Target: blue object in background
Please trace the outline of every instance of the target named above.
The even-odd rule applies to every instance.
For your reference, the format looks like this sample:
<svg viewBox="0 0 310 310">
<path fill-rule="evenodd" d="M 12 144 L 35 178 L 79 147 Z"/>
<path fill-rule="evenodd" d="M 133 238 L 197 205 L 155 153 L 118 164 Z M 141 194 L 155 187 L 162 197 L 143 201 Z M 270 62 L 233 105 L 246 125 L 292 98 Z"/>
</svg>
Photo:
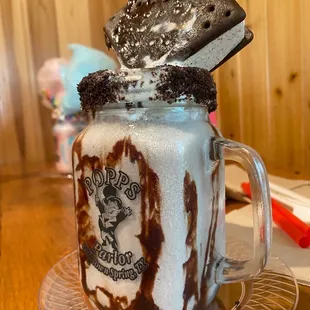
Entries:
<svg viewBox="0 0 310 310">
<path fill-rule="evenodd" d="M 67 47 L 74 53 L 67 67 L 63 65 L 61 74 L 62 82 L 64 86 L 65 90 L 65 95 L 63 99 L 63 103 L 62 107 L 64 115 L 70 115 L 78 113 L 80 110 L 80 100 L 77 88 L 78 83 L 86 76 L 91 73 L 101 70 L 108 69 L 113 70 L 117 69 L 117 65 L 115 61 L 110 57 L 103 52 L 95 49 L 89 48 L 85 46 L 78 44 L 71 44 Z"/>
</svg>

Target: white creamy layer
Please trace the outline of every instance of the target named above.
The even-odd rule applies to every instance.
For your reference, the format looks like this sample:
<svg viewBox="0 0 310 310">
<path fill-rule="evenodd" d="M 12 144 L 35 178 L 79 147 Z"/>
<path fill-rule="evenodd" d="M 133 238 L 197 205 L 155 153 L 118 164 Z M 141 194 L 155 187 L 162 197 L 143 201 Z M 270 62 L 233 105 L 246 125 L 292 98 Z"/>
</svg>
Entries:
<svg viewBox="0 0 310 310">
<path fill-rule="evenodd" d="M 156 87 L 161 80 L 161 75 L 167 73 L 165 69 L 162 70 L 159 68 L 151 70 L 152 69 L 125 69 L 124 66 L 118 74 L 118 78 L 120 83 L 125 81 L 130 82 L 136 82 L 135 84 L 129 85 L 128 89 L 122 88 L 119 92 L 119 97 L 122 99 L 115 103 L 106 105 L 104 109 L 111 109 L 124 108 L 128 102 L 134 103 L 141 102 L 144 108 L 154 108 L 163 107 L 163 101 L 160 99 L 156 99 L 156 95 L 158 94 Z M 171 100 L 177 99 L 173 104 L 174 107 L 189 107 L 193 106 L 197 107 L 197 103 L 195 102 L 194 97 L 185 96 L 181 96 L 177 98 L 174 98 L 172 93 L 171 96 L 172 96 Z M 206 106 L 211 103 L 206 101 L 203 105 Z"/>
<path fill-rule="evenodd" d="M 177 61 L 167 62 L 167 58 L 168 58 L 171 52 L 170 51 L 157 60 L 152 60 L 148 55 L 143 59 L 146 63 L 145 68 L 152 68 L 163 65 L 168 63 L 174 65 L 178 65 L 186 67 L 198 67 L 206 69 L 211 71 L 221 62 L 227 57 L 229 53 L 233 51 L 241 42 L 245 36 L 245 20 L 222 35 L 214 40 L 196 53 L 187 59 L 181 62 Z M 182 42 L 178 43 L 181 45 L 186 42 Z"/>
<path fill-rule="evenodd" d="M 106 158 L 116 142 L 130 136 L 132 142 L 143 154 L 151 168 L 158 174 L 161 193 L 161 222 L 165 240 L 162 246 L 162 251 L 159 261 L 160 268 L 157 274 L 153 294 L 154 302 L 162 310 L 179 310 L 183 308 L 183 293 L 185 282 L 185 274 L 182 266 L 189 259 L 191 251 L 186 245 L 186 239 L 188 232 L 187 225 L 188 221 L 184 203 L 184 178 L 187 170 L 197 186 L 199 211 L 198 215 L 197 246 L 199 265 L 198 278 L 200 287 L 201 276 L 204 264 L 212 211 L 212 186 L 211 177 L 213 169 L 212 163 L 209 159 L 209 137 L 213 136 L 212 130 L 205 122 L 193 120 L 188 122 L 176 122 L 174 126 L 169 126 L 160 123 L 146 122 L 144 124 L 121 122 L 94 124 L 87 130 L 82 143 L 82 155 L 97 156 L 101 158 Z M 132 217 L 123 222 L 116 232 L 121 252 L 132 251 L 136 257 L 143 256 L 140 242 L 135 236 L 141 232 L 140 221 L 140 216 L 141 196 L 129 206 L 133 211 Z M 95 290 L 97 286 L 105 288 L 115 296 L 127 296 L 129 304 L 133 301 L 140 286 L 141 276 L 135 281 L 123 280 L 116 282 L 101 273 L 91 266 L 86 273 L 88 287 Z M 222 207 L 218 222 L 215 247 L 223 254 L 225 250 L 224 229 L 225 214 L 223 209 L 224 205 L 224 195 L 219 203 Z M 139 173 L 137 165 L 130 162 L 128 158 L 124 157 L 121 163 L 116 169 L 120 169 L 129 175 L 132 181 L 139 181 Z M 98 225 L 99 212 L 94 200 L 90 198 L 91 209 L 90 214 L 98 241 L 100 241 L 100 231 Z M 109 306 L 109 299 L 97 289 L 97 297 L 103 306 Z M 221 172 L 220 184 L 212 184 L 216 188 L 220 187 L 224 194 L 224 180 Z M 74 168 L 79 163 L 76 154 L 74 160 Z M 126 202 L 124 195 L 120 192 L 120 198 Z M 85 176 L 90 176 L 91 171 L 88 171 Z M 191 301 L 188 310 L 193 308 Z"/>
<path fill-rule="evenodd" d="M 190 57 L 184 61 L 178 64 L 183 66 L 194 67 L 198 67 L 206 69 L 211 71 L 228 56 L 228 54 L 234 50 L 241 42 L 245 36 L 245 20 L 239 24 L 219 37 Z"/>
</svg>

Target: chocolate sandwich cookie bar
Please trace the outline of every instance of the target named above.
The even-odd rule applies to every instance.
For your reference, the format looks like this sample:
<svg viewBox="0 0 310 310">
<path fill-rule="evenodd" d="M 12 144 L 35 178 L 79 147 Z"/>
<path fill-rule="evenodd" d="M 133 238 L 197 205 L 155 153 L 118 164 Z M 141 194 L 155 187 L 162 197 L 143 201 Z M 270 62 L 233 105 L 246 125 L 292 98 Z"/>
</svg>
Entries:
<svg viewBox="0 0 310 310">
<path fill-rule="evenodd" d="M 231 30 L 227 32 L 217 39 L 213 41 L 195 54 L 186 59 L 182 64 L 182 66 L 195 67 L 199 67 L 207 69 L 211 72 L 219 67 L 226 62 L 244 48 L 252 41 L 254 36 L 252 32 L 242 23 Z M 235 45 L 241 38 L 242 36 L 243 38 L 239 44 Z M 232 49 L 233 45 L 236 47 Z"/>
<path fill-rule="evenodd" d="M 245 38 L 245 27 L 244 22 L 246 15 L 244 11 L 235 0 L 150 0 L 146 1 L 136 0 L 130 0 L 127 5 L 111 18 L 105 28 L 107 46 L 114 49 L 122 65 L 128 68 L 145 68 L 158 66 L 168 63 L 186 66 L 202 67 L 211 71 L 229 55 Z"/>
<path fill-rule="evenodd" d="M 251 43 L 254 37 L 253 32 L 246 27 L 245 30 L 245 34 L 244 38 L 237 47 L 230 52 L 217 66 L 212 69 L 211 68 L 211 72 L 215 70 L 223 64 L 233 57 L 243 49 L 249 44 Z"/>
</svg>

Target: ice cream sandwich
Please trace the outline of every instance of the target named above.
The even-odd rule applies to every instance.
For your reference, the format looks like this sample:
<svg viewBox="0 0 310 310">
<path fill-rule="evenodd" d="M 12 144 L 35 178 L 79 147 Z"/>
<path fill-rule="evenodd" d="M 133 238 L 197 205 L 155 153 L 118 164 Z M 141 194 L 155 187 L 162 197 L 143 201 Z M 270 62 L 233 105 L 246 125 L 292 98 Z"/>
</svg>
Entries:
<svg viewBox="0 0 310 310">
<path fill-rule="evenodd" d="M 136 0 L 129 0 L 127 5 L 112 17 L 108 22 L 105 29 L 107 47 L 114 49 L 122 65 L 127 68 L 148 68 L 168 64 L 178 64 L 185 66 L 201 67 L 211 71 L 220 64 L 227 60 L 250 42 L 253 36 L 245 26 L 246 15 L 244 11 L 235 0 Z"/>
</svg>

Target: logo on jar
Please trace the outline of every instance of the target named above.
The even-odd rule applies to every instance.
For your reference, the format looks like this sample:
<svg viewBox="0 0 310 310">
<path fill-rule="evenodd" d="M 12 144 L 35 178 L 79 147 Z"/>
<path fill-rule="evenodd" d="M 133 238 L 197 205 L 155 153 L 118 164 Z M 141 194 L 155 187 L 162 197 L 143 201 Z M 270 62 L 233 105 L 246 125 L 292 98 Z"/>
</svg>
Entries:
<svg viewBox="0 0 310 310">
<path fill-rule="evenodd" d="M 91 177 L 84 178 L 84 184 L 90 197 L 94 195 L 95 200 L 95 204 L 99 211 L 98 226 L 100 230 L 101 238 L 101 242 L 97 242 L 93 248 L 89 248 L 85 243 L 83 249 L 87 256 L 90 263 L 98 270 L 116 281 L 120 279 L 127 279 L 134 280 L 148 268 L 148 264 L 143 257 L 135 262 L 133 253 L 129 251 L 123 254 L 119 250 L 119 243 L 117 239 L 117 229 L 120 224 L 128 219 L 132 214 L 132 210 L 130 206 L 126 205 L 120 197 L 119 193 L 122 191 L 129 201 L 134 201 L 138 196 L 141 191 L 141 186 L 135 182 L 130 182 L 130 178 L 126 173 L 110 168 L 106 167 L 104 172 L 97 169 L 93 171 Z M 98 258 L 102 261 L 114 265 L 123 267 L 127 265 L 133 267 L 128 269 L 123 268 L 120 270 L 113 268 L 108 268 L 99 262 Z"/>
<path fill-rule="evenodd" d="M 117 191 L 115 187 L 108 185 L 103 189 L 103 193 L 104 197 L 101 201 L 98 195 L 95 195 L 96 206 L 97 206 L 100 212 L 99 221 L 99 225 L 101 232 L 102 242 L 102 246 L 106 246 L 110 244 L 114 250 L 118 250 L 118 243 L 115 234 L 115 232 L 119 224 L 126 220 L 130 216 L 132 215 L 132 208 L 124 206 L 122 200 L 117 197 Z"/>
</svg>

